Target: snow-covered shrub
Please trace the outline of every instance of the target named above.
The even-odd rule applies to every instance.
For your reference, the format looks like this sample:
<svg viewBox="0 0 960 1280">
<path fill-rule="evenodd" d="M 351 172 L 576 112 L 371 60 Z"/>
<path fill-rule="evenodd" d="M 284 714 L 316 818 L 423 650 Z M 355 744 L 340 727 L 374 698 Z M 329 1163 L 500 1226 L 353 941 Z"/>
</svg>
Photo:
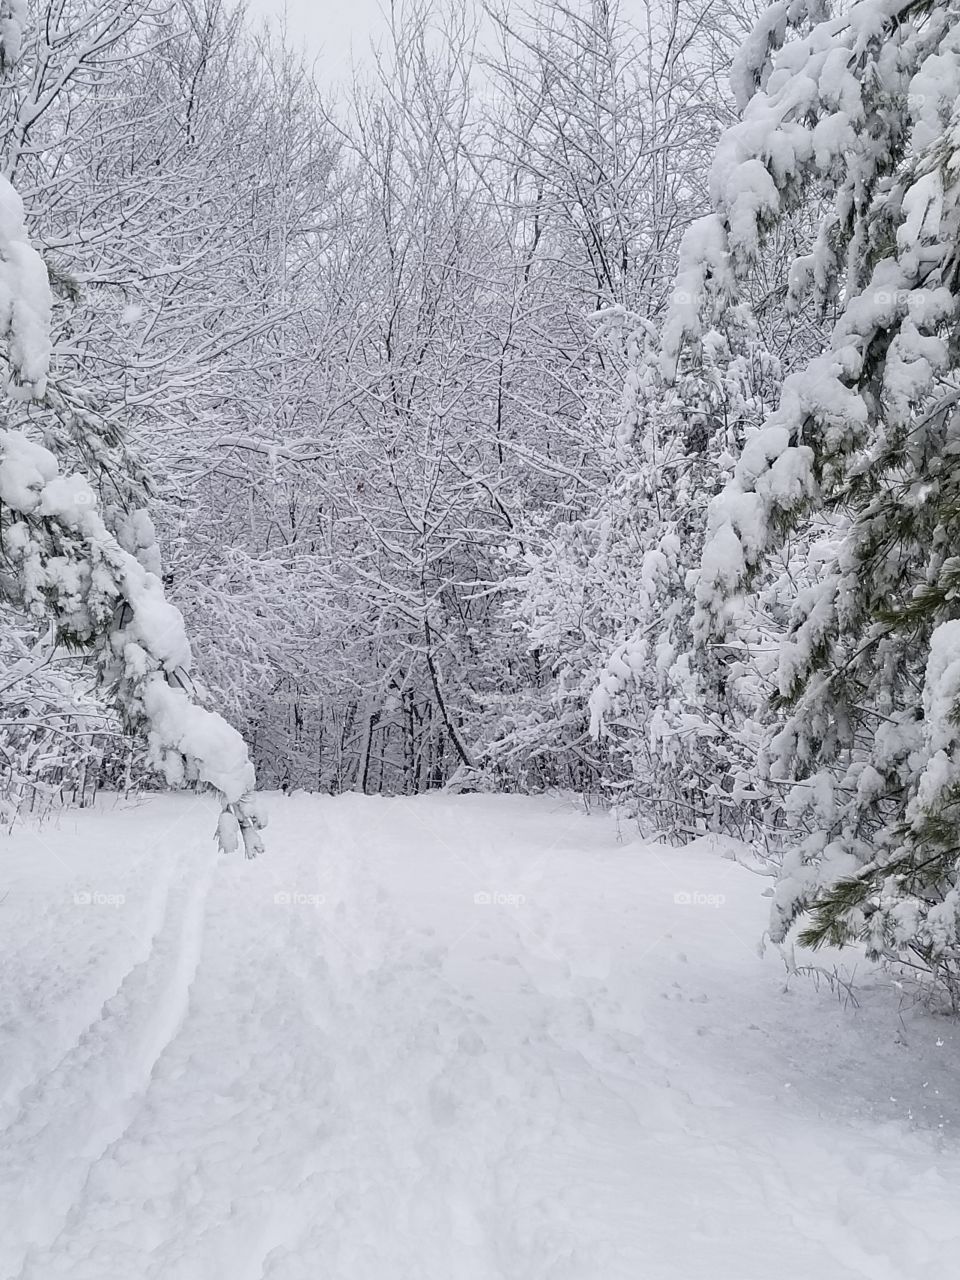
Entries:
<svg viewBox="0 0 960 1280">
<path fill-rule="evenodd" d="M 679 367 L 671 366 L 668 342 L 648 324 L 636 325 L 628 340 L 630 359 L 618 439 L 621 469 L 605 498 L 601 555 L 614 570 L 630 603 L 609 635 L 607 652 L 590 699 L 592 733 L 613 738 L 630 777 L 625 792 L 634 811 L 662 830 L 679 832 L 726 829 L 747 835 L 761 816 L 753 802 L 759 692 L 756 645 L 734 650 L 696 646 L 690 580 L 701 558 L 709 503 L 729 478 L 747 432 L 759 420 L 780 376 L 777 361 L 764 349 L 747 308 L 731 308 L 721 324 L 685 353 Z"/>
<path fill-rule="evenodd" d="M 535 763 L 546 780 L 603 789 L 623 813 L 638 818 L 647 828 L 676 833 L 726 828 L 745 834 L 760 820 L 754 790 L 761 680 L 757 667 L 771 662 L 759 645 L 716 653 L 694 645 L 694 602 L 688 583 L 701 558 L 710 500 L 730 477 L 745 434 L 760 420 L 778 382 L 779 364 L 764 348 L 748 308 L 735 308 L 665 377 L 665 345 L 653 323 L 615 307 L 602 315 L 601 345 L 620 372 L 622 398 L 596 393 L 581 429 L 591 448 L 590 505 L 582 514 L 563 522 L 535 516 L 525 526 L 525 572 L 514 579 L 513 615 L 546 678 L 503 722 L 508 728 L 491 750 L 495 757 Z"/>
</svg>

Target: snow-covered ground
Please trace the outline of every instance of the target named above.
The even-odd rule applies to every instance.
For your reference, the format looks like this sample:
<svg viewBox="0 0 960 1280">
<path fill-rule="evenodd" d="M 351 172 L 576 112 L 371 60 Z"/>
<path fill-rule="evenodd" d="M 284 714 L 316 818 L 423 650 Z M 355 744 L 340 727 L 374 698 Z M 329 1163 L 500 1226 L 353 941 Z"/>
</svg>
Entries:
<svg viewBox="0 0 960 1280">
<path fill-rule="evenodd" d="M 609 817 L 583 817 L 558 800 L 495 798 L 274 798 L 267 856 L 253 864 L 214 853 L 212 803 L 181 795 L 62 816 L 56 824 L 3 839 L 0 953 L 0 1276 L 39 1280 L 715 1280 L 889 1280 L 956 1273 L 960 1251 L 960 1099 L 955 1024 L 904 1004 L 888 981 L 861 971 L 856 1009 L 805 979 L 785 984 L 782 960 L 756 952 L 766 917 L 765 882 L 704 842 L 680 851 L 618 838 Z"/>
</svg>

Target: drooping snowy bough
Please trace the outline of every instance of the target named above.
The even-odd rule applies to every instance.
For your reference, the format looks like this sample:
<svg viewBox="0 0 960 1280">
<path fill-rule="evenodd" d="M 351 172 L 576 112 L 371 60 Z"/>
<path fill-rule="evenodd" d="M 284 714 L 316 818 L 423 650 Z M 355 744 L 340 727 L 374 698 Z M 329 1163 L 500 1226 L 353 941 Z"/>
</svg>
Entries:
<svg viewBox="0 0 960 1280">
<path fill-rule="evenodd" d="M 810 913 L 802 938 L 809 943 L 862 941 L 871 953 L 919 964 L 960 995 L 960 406 L 960 3 L 923 0 L 857 0 L 831 13 L 823 0 L 783 0 L 770 6 L 740 55 L 733 78 L 744 114 L 720 143 L 711 179 L 714 214 L 687 234 L 680 292 L 668 329 L 676 349 L 699 334 L 751 273 L 765 236 L 785 214 L 802 206 L 823 213 L 813 251 L 794 262 L 788 278 L 788 306 L 811 294 L 838 316 L 827 348 L 785 383 L 778 408 L 745 446 L 732 481 L 712 505 L 708 541 L 696 589 L 703 632 L 724 636 L 731 598 L 749 591 L 758 571 L 786 539 L 818 522 L 815 583 L 798 593 L 781 658 L 766 759 L 770 779 L 782 786 L 793 835 L 775 899 L 773 935 L 783 940 L 800 914 Z"/>
<path fill-rule="evenodd" d="M 192 779 L 210 784 L 221 794 L 223 807 L 217 830 L 222 850 L 234 851 L 242 838 L 248 858 L 263 849 L 259 831 L 265 823 L 254 792 L 254 770 L 240 734 L 218 715 L 198 704 L 189 676 L 191 654 L 181 613 L 165 599 L 152 524 L 145 512 L 133 512 L 116 532 L 107 527 L 92 487 L 80 473 L 63 473 L 56 454 L 18 430 L 1 430 L 0 441 L 0 597 L 38 620 L 51 621 L 61 645 L 94 653 L 101 683 L 110 691 L 127 726 L 146 735 L 150 760 L 173 786 Z M 17 401 L 42 400 L 48 393 L 52 297 L 45 263 L 28 239 L 22 202 L 9 180 L 0 174 L 0 331 L 9 371 L 7 393 Z M 0 67 L 9 68 L 17 58 L 25 10 L 24 5 L 7 0 L 0 4 Z"/>
</svg>

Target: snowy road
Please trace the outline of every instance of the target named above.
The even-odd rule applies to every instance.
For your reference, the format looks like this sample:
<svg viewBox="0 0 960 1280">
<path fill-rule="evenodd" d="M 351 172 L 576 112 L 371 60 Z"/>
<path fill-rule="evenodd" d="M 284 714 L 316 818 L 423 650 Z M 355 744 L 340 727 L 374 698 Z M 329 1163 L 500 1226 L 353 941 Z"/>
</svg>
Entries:
<svg viewBox="0 0 960 1280">
<path fill-rule="evenodd" d="M 0 1280 L 622 1280 L 880 1280 L 955 1272 L 960 1245 L 960 1092 L 955 1025 L 911 1009 L 901 1019 L 890 987 L 866 975 L 859 1010 L 843 1010 L 828 991 L 796 979 L 785 992 L 781 960 L 755 951 L 765 917 L 762 880 L 704 846 L 678 851 L 618 841 L 609 819 L 580 817 L 558 801 L 471 797 L 404 801 L 348 797 L 274 800 L 267 857 L 251 864 L 214 855 L 212 805 L 185 797 L 159 798 L 113 812 L 65 814 L 56 826 L 4 840 L 0 1004 Z"/>
</svg>

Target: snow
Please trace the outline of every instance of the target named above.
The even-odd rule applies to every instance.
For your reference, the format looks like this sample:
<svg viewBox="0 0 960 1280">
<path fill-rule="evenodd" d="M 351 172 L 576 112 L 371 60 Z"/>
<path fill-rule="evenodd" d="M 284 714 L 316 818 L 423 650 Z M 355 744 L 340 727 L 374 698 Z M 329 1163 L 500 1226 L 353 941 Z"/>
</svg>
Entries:
<svg viewBox="0 0 960 1280">
<path fill-rule="evenodd" d="M 910 145 L 918 152 L 935 142 L 947 123 L 960 88 L 960 59 L 955 48 L 946 48 L 943 53 L 928 56 L 910 82 L 907 103 L 915 122 Z"/>
<path fill-rule="evenodd" d="M 923 175 L 906 190 L 902 203 L 903 221 L 897 229 L 897 245 L 902 250 L 907 250 L 924 239 L 934 239 L 938 236 L 943 215 L 944 197 L 942 178 L 937 169 Z"/>
<path fill-rule="evenodd" d="M 159 673 L 154 672 L 147 679 L 143 692 L 143 703 L 149 722 L 149 739 L 159 758 L 172 747 L 177 754 L 173 758 L 182 770 L 181 757 L 193 762 L 198 777 L 216 787 L 223 794 L 226 804 L 236 804 L 255 787 L 254 769 L 242 736 L 220 716 L 192 702 L 182 690 L 171 687 Z M 168 779 L 173 783 L 181 782 L 181 776 Z M 227 823 L 223 830 L 232 830 Z"/>
<path fill-rule="evenodd" d="M 23 29 L 27 20 L 27 0 L 0 0 L 0 66 L 8 68 L 16 64 L 19 59 L 22 45 Z"/>
<path fill-rule="evenodd" d="M 6 338 L 13 375 L 7 390 L 19 398 L 44 395 L 51 349 L 49 330 L 52 300 L 46 267 L 40 254 L 32 247 L 26 230 L 24 207 L 19 195 L 6 177 L 0 174 L 0 335 Z M 3 19 L 0 11 L 0 58 L 19 51 L 12 35 L 16 29 Z"/>
<path fill-rule="evenodd" d="M 786 0 L 776 0 L 760 17 L 752 31 L 743 41 L 733 61 L 730 73 L 730 83 L 738 109 L 742 111 L 758 88 L 763 86 L 771 49 L 780 45 L 785 35 L 788 11 Z"/>
<path fill-rule="evenodd" d="M 675 377 L 681 348 L 685 339 L 701 333 L 709 286 L 720 296 L 730 281 L 723 229 L 717 216 L 709 215 L 696 220 L 686 230 L 681 241 L 677 274 L 661 336 L 661 366 L 664 377 L 671 381 Z"/>
<path fill-rule="evenodd" d="M 62 814 L 56 825 L 14 833 L 2 846 L 4 928 L 0 937 L 0 1202 L 8 1209 L 0 1242 L 1 1280 L 308 1280 L 726 1280 L 894 1278 L 953 1274 L 960 1235 L 956 1024 L 901 1001 L 887 979 L 861 967 L 854 1008 L 756 949 L 766 918 L 765 880 L 733 860 L 742 848 L 705 839 L 679 850 L 618 837 L 609 817 L 585 817 L 558 799 L 273 797 L 271 856 L 252 862 L 213 853 L 216 803 L 183 794 Z"/>
<path fill-rule="evenodd" d="M 931 636 L 923 690 L 923 704 L 925 716 L 925 763 L 917 782 L 916 792 L 908 808 L 908 816 L 921 822 L 925 814 L 937 812 L 956 787 L 958 775 L 956 754 L 958 742 L 957 706 L 960 699 L 960 620 L 949 620 L 936 627 Z"/>
<path fill-rule="evenodd" d="M 32 512 L 41 504 L 44 487 L 58 476 L 58 464 L 53 454 L 41 446 L 29 440 L 19 432 L 0 432 L 0 500 L 4 505 L 27 514 Z"/>
</svg>

